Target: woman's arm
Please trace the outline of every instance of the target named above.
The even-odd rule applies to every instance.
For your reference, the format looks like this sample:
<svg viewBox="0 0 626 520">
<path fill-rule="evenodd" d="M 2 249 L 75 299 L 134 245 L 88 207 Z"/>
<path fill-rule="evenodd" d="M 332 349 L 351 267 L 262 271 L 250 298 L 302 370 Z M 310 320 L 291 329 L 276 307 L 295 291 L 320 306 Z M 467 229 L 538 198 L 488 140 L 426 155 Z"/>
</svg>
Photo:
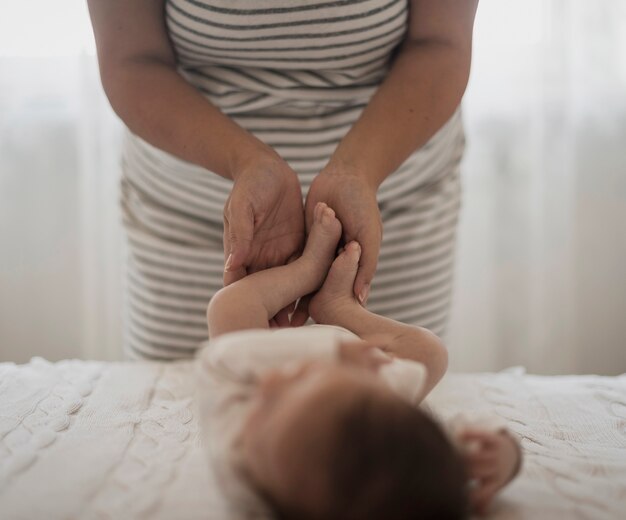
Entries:
<svg viewBox="0 0 626 520">
<path fill-rule="evenodd" d="M 427 142 L 454 113 L 460 102 L 468 80 L 471 57 L 472 28 L 478 0 L 411 0 L 408 34 L 399 48 L 387 75 L 357 120 L 338 145 L 328 163 L 312 182 L 307 195 L 305 209 L 307 230 L 312 222 L 313 209 L 318 201 L 324 201 L 334 209 L 343 226 L 344 243 L 355 240 L 361 244 L 363 251 L 353 289 L 355 295 L 364 306 L 367 301 L 370 285 L 376 271 L 382 235 L 382 225 L 377 202 L 377 193 L 379 185 L 404 162 L 410 154 Z M 308 297 L 301 299 L 291 321 L 296 326 L 304 324 L 308 317 Z"/>
<path fill-rule="evenodd" d="M 408 35 L 399 48 L 388 74 L 356 122 L 337 147 L 326 169 L 341 171 L 347 169 L 365 177 L 377 188 L 383 180 L 399 167 L 411 153 L 427 142 L 453 114 L 460 102 L 468 81 L 470 68 L 473 24 L 478 0 L 410 0 Z"/>
<path fill-rule="evenodd" d="M 300 252 L 304 238 L 304 225 L 301 187 L 296 174 L 274 150 L 225 115 L 177 72 L 175 55 L 166 30 L 164 14 L 164 0 L 87 0 L 96 41 L 102 84 L 113 109 L 131 131 L 156 147 L 189 162 L 196 164 L 221 176 L 235 181 L 224 208 L 224 229 L 223 238 L 225 261 L 230 258 L 224 277 L 224 286 L 268 266 L 281 265 Z M 275 317 L 277 324 L 288 324 L 286 308 Z"/>
<path fill-rule="evenodd" d="M 210 170 L 225 178 L 231 178 L 241 169 L 234 165 L 243 158 L 273 151 L 254 136 L 238 125 L 211 103 L 176 71 L 176 59 L 166 31 L 163 0 L 87 0 L 96 42 L 102 85 L 113 109 L 130 130 L 158 148 Z"/>
</svg>

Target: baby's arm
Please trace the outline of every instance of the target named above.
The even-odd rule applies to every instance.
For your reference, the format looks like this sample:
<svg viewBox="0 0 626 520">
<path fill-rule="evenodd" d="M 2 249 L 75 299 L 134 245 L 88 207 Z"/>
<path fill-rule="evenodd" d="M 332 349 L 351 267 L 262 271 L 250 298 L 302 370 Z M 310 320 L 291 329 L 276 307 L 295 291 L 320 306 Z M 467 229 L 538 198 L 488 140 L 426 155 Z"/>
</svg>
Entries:
<svg viewBox="0 0 626 520">
<path fill-rule="evenodd" d="M 265 329 L 269 328 L 268 322 L 273 317 L 285 306 L 317 288 L 316 282 L 312 280 L 307 262 L 303 256 L 287 265 L 267 269 L 253 273 L 221 289 L 211 298 L 207 310 L 207 319 L 209 331 L 209 338 L 214 338 L 222 334 L 239 330 L 256 328 Z"/>
<path fill-rule="evenodd" d="M 373 313 L 362 307 L 356 302 L 352 305 L 340 308 L 333 315 L 333 319 L 324 321 L 327 324 L 339 325 L 351 331 L 363 339 L 375 338 L 384 334 L 389 340 L 381 343 L 373 341 L 386 353 L 392 357 L 416 361 L 424 365 L 426 369 L 426 380 L 418 400 L 422 399 L 430 392 L 443 376 L 447 368 L 448 361 L 447 350 L 440 339 L 433 333 L 424 328 L 405 324 Z"/>
<path fill-rule="evenodd" d="M 320 202 L 315 207 L 314 218 L 303 253 L 298 259 L 286 265 L 270 268 L 250 274 L 220 290 L 212 297 L 207 310 L 207 316 L 210 339 L 225 333 L 244 329 L 269 328 L 268 322 L 282 309 L 304 295 L 311 293 L 320 287 L 334 258 L 338 241 L 341 233 L 341 225 L 331 208 Z"/>
<path fill-rule="evenodd" d="M 494 432 L 474 428 L 464 430 L 459 434 L 458 439 L 464 449 L 464 456 L 469 477 L 474 486 L 469 494 L 473 511 L 482 514 L 486 512 L 492 500 L 497 493 L 516 477 L 521 468 L 522 460 L 522 451 L 519 441 L 505 429 Z"/>
</svg>

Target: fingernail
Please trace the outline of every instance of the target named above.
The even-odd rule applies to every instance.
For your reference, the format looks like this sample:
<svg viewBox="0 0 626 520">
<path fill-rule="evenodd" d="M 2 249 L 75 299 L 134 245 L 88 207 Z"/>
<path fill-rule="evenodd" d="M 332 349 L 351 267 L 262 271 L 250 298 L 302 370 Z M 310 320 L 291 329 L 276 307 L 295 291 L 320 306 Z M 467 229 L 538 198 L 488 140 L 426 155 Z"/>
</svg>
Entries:
<svg viewBox="0 0 626 520">
<path fill-rule="evenodd" d="M 369 284 L 365 284 L 367 285 L 364 285 L 359 294 L 359 300 L 362 305 L 366 301 L 369 294 L 370 287 Z"/>
<path fill-rule="evenodd" d="M 232 264 L 232 252 L 228 257 L 225 266 L 225 271 L 229 271 Z"/>
</svg>

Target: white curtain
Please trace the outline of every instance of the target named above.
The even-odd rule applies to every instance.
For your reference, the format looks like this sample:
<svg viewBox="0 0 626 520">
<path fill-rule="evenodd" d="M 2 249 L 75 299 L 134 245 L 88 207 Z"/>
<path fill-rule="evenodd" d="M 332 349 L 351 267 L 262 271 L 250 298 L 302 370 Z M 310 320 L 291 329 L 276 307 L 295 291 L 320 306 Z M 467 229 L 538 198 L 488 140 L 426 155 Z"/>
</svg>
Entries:
<svg viewBox="0 0 626 520">
<path fill-rule="evenodd" d="M 626 52 L 626 3 L 620 0 L 482 0 L 478 9 L 472 75 L 465 100 L 468 146 L 464 166 L 465 202 L 460 229 L 457 281 L 450 343 L 452 367 L 461 370 L 492 370 L 512 365 L 523 365 L 535 373 L 591 372 L 617 373 L 626 371 Z"/>
<path fill-rule="evenodd" d="M 74 0 L 22 0 L 15 2 L 0 0 L 0 209 L 0 361 L 24 362 L 36 355 L 51 359 L 74 357 L 108 359 L 121 358 L 122 259 L 124 252 L 116 188 L 120 172 L 120 143 L 122 124 L 112 111 L 101 86 L 86 2 Z"/>
<path fill-rule="evenodd" d="M 482 0 L 478 10 L 472 75 L 464 103 L 469 144 L 463 170 L 465 195 L 459 234 L 455 295 L 449 341 L 452 370 L 495 370 L 517 364 L 538 373 L 616 373 L 626 371 L 626 231 L 626 4 L 621 0 Z M 0 2 L 0 292 L 0 361 L 24 361 L 36 354 L 53 360 L 66 357 L 117 359 L 121 356 L 122 266 L 124 251 L 118 207 L 121 124 L 109 106 L 100 83 L 91 28 L 85 3 L 76 0 Z"/>
</svg>

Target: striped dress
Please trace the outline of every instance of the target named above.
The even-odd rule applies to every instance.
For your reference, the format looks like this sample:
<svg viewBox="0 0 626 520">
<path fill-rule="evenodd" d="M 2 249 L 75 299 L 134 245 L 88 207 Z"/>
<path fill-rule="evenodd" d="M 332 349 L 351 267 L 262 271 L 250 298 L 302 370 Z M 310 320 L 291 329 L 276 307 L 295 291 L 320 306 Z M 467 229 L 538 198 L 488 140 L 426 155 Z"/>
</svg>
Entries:
<svg viewBox="0 0 626 520">
<path fill-rule="evenodd" d="M 356 120 L 388 72 L 393 53 L 407 33 L 408 0 L 165 0 L 165 21 L 177 58 L 177 71 L 222 112 L 276 150 L 298 175 L 305 200 L 311 182 Z M 232 181 L 159 149 L 126 128 L 124 135 L 122 157 L 121 204 L 128 251 L 125 280 L 125 352 L 130 358 L 169 359 L 190 357 L 207 337 L 206 307 L 213 294 L 222 287 L 223 258 L 223 206 L 232 187 Z M 447 123 L 379 186 L 378 201 L 384 229 L 378 265 L 367 306 L 370 311 L 410 324 L 422 325 L 444 336 L 450 305 L 456 225 L 460 204 L 459 166 L 465 142 L 459 109 Z"/>
</svg>

